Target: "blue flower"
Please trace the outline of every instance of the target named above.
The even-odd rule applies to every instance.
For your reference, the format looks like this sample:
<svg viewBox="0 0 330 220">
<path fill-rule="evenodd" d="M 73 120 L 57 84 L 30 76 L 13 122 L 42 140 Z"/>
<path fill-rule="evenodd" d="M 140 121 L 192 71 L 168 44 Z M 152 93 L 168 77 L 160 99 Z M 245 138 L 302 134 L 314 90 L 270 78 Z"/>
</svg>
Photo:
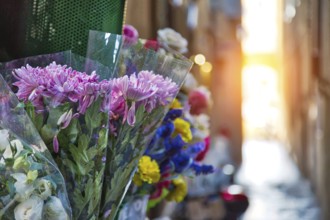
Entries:
<svg viewBox="0 0 330 220">
<path fill-rule="evenodd" d="M 196 157 L 199 153 L 205 149 L 205 142 L 199 142 L 195 143 L 187 147 L 184 152 L 190 156 L 190 157 L 195 158 L 196 158 Z"/>
<path fill-rule="evenodd" d="M 165 148 L 166 154 L 169 157 L 174 155 L 181 151 L 182 149 L 185 145 L 186 144 L 182 139 L 180 135 L 178 135 L 174 138 L 166 138 L 164 141 Z"/>
<path fill-rule="evenodd" d="M 166 138 L 167 137 L 171 136 L 172 132 L 173 134 L 174 128 L 174 124 L 171 122 L 165 122 L 167 123 L 162 123 L 164 124 L 157 129 L 156 134 L 160 137 Z"/>
<path fill-rule="evenodd" d="M 179 117 L 181 117 L 183 113 L 183 110 L 181 109 L 171 109 L 167 114 L 164 119 L 165 122 L 170 121 L 172 121 Z"/>
<path fill-rule="evenodd" d="M 173 163 L 174 167 L 174 171 L 177 173 L 181 173 L 190 167 L 193 162 L 192 158 L 187 155 L 187 154 L 180 153 L 171 158 L 173 159 L 170 161 Z"/>
<path fill-rule="evenodd" d="M 199 164 L 195 162 L 193 162 L 191 166 L 191 167 L 197 176 L 198 175 L 202 174 L 206 175 L 204 174 L 209 174 L 214 172 L 214 167 L 211 165 L 205 165 Z"/>
</svg>

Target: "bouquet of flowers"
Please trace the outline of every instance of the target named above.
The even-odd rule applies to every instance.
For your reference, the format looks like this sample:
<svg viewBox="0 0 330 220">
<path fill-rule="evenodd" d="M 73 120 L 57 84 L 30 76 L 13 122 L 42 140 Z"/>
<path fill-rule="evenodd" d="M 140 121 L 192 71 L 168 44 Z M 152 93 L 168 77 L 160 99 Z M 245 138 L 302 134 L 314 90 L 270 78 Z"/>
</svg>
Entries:
<svg viewBox="0 0 330 220">
<path fill-rule="evenodd" d="M 12 70 L 12 85 L 18 97 L 51 153 L 65 180 L 74 219 L 92 219 L 98 217 L 102 189 L 108 140 L 108 131 L 111 82 L 104 77 L 109 77 L 108 69 L 99 64 L 75 55 L 70 52 L 65 52 L 56 54 L 39 56 L 11 62 L 6 64 L 6 67 L 23 66 Z M 94 69 L 88 75 L 83 69 Z"/>
<path fill-rule="evenodd" d="M 158 203 L 161 199 L 165 198 L 170 201 L 182 202 L 187 193 L 187 189 L 186 182 L 184 177 L 191 177 L 202 174 L 208 174 L 213 172 L 213 167 L 208 165 L 200 164 L 200 160 L 208 144 L 208 138 L 202 139 L 195 134 L 199 132 L 192 122 L 185 115 L 185 111 L 178 100 L 175 100 L 170 110 L 163 121 L 161 127 L 158 128 L 156 133 L 144 156 L 140 159 L 137 173 L 135 174 L 134 181 L 135 185 L 138 186 L 135 193 L 151 193 L 151 201 L 150 205 Z"/>
<path fill-rule="evenodd" d="M 60 220 L 65 219 L 71 219 L 71 210 L 68 199 L 64 180 L 57 166 L 27 114 L 24 110 L 23 106 L 11 91 L 2 77 L 0 75 L 0 219 L 14 219 L 18 220 L 29 219 L 39 220 L 44 219 Z"/>
<path fill-rule="evenodd" d="M 125 40 L 121 43 L 121 36 L 100 32 L 91 32 L 88 49 L 87 58 L 80 57 L 68 51 L 54 54 L 43 55 L 14 61 L 4 64 L 1 68 L 3 74 L 21 102 L 21 109 L 26 111 L 35 127 L 33 134 L 39 133 L 46 146 L 49 157 L 64 178 L 63 184 L 54 184 L 52 191 L 56 196 L 55 189 L 67 190 L 69 202 L 60 197 L 68 218 L 71 218 L 70 203 L 72 208 L 72 219 L 113 219 L 134 175 L 139 161 L 159 125 L 166 114 L 172 101 L 177 94 L 192 63 L 186 59 L 157 54 L 153 51 L 129 43 Z M 30 182 L 28 170 L 26 170 L 27 181 Z M 6 200 L 4 209 L 8 209 Z"/>
<path fill-rule="evenodd" d="M 118 61 L 114 69 L 115 76 L 118 77 L 113 79 L 111 95 L 110 114 L 110 132 L 109 141 L 110 145 L 107 155 L 107 160 L 104 185 L 103 189 L 102 208 L 103 217 L 108 218 L 114 218 L 119 205 L 123 198 L 133 177 L 140 159 L 169 108 L 169 106 L 179 91 L 184 79 L 192 64 L 190 61 L 182 57 L 178 58 L 167 56 L 141 46 L 137 38 L 134 40 L 124 37 L 122 48 L 118 56 Z M 94 39 L 93 48 L 89 47 L 88 56 L 105 63 L 113 57 L 113 53 L 109 55 L 104 49 L 109 43 L 109 37 L 106 33 L 92 32 L 89 39 Z"/>
<path fill-rule="evenodd" d="M 213 172 L 213 167 L 201 164 L 198 161 L 206 151 L 208 140 L 207 135 L 201 134 L 200 128 L 195 123 L 194 118 L 189 112 L 188 101 L 186 96 L 181 91 L 180 95 L 182 100 L 174 99 L 169 110 L 161 125 L 157 130 L 143 157 L 139 160 L 138 169 L 133 179 L 134 185 L 126 199 L 126 204 L 121 211 L 118 219 L 124 219 L 137 218 L 137 211 L 133 208 L 127 208 L 128 205 L 134 205 L 134 197 L 138 197 L 138 202 L 142 204 L 140 201 L 150 195 L 149 207 L 153 206 L 165 198 L 172 201 L 181 202 L 184 198 L 187 192 L 187 188 L 185 178 L 187 176 L 191 177 L 195 175 L 206 174 Z M 178 57 L 182 56 L 178 52 L 183 52 L 187 50 L 186 47 L 185 39 L 171 29 L 160 30 L 158 42 L 152 41 L 147 41 L 139 42 L 140 46 L 154 49 L 159 56 Z M 129 42 L 136 42 L 137 32 L 132 26 L 125 25 L 124 32 L 130 40 Z M 177 41 L 170 42 L 166 39 L 171 39 L 175 34 Z M 175 53 L 174 49 L 178 50 Z"/>
</svg>

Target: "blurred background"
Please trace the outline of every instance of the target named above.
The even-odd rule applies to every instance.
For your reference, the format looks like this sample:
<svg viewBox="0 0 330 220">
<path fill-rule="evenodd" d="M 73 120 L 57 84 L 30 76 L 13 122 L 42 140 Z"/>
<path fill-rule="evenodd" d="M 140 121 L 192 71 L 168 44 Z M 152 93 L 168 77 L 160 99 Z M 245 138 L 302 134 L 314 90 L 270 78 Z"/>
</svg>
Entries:
<svg viewBox="0 0 330 220">
<path fill-rule="evenodd" d="M 249 208 L 241 219 L 258 220 L 330 219 L 330 189 L 330 173 L 327 169 L 330 164 L 330 113 L 330 76 L 327 61 L 330 57 L 330 0 L 324 0 L 138 0 L 128 0 L 125 16 L 125 23 L 133 25 L 138 29 L 141 38 L 155 39 L 159 28 L 170 27 L 183 35 L 189 41 L 189 52 L 185 55 L 195 62 L 192 72 L 201 84 L 209 88 L 212 94 L 213 103 L 208 113 L 211 117 L 212 147 L 219 147 L 226 143 L 228 151 L 220 150 L 223 154 L 227 152 L 236 171 L 234 182 L 243 185 L 249 198 Z"/>
<path fill-rule="evenodd" d="M 57 7 L 52 7 L 52 1 L 44 0 L 37 1 L 1 0 L 0 7 L 0 61 L 44 53 L 72 49 L 80 54 L 85 54 L 87 42 L 87 30 L 92 29 L 121 34 L 123 24 L 133 25 L 139 32 L 140 38 L 149 39 L 157 39 L 157 30 L 169 27 L 180 33 L 188 42 L 189 50 L 185 55 L 195 63 L 192 72 L 198 83 L 208 88 L 212 96 L 212 103 L 206 113 L 210 116 L 211 136 L 211 147 L 205 161 L 221 169 L 214 174 L 191 181 L 187 199 L 179 205 L 169 203 L 155 211 L 155 216 L 161 217 L 170 216 L 174 219 L 188 219 L 299 220 L 330 220 L 330 173 L 328 169 L 330 165 L 330 64 L 330 0 L 138 0 L 58 1 Z M 81 10 L 76 10 L 78 4 L 82 4 Z M 55 22 L 48 23 L 51 17 Z M 174 212 L 185 213 L 180 216 Z M 67 21 L 62 23 L 62 17 Z M 31 13 L 34 17 L 24 13 Z"/>
</svg>

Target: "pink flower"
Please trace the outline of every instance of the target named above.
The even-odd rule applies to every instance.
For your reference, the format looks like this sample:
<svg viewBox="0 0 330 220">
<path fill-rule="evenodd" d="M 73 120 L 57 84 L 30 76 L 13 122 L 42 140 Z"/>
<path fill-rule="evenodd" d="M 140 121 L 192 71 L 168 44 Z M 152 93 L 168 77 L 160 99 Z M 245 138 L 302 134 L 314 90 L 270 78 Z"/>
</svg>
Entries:
<svg viewBox="0 0 330 220">
<path fill-rule="evenodd" d="M 159 106 L 163 106 L 169 104 L 177 94 L 179 88 L 171 79 L 155 74 L 151 71 L 142 71 L 137 74 L 133 74 L 129 76 L 125 76 L 112 80 L 111 103 L 110 105 L 111 113 L 115 115 L 123 115 L 123 122 L 127 121 L 129 125 L 133 126 L 136 120 L 135 116 L 135 112 L 137 108 L 142 105 L 146 108 L 146 111 L 150 113 L 153 109 Z"/>
<path fill-rule="evenodd" d="M 88 82 L 84 84 L 83 83 L 81 93 L 79 99 L 79 104 L 78 109 L 77 109 L 79 113 L 83 114 L 86 112 L 87 108 L 91 106 L 97 99 L 99 95 L 100 84 L 92 82 Z"/>
<path fill-rule="evenodd" d="M 25 101 L 25 102 L 30 101 L 35 107 L 40 108 L 41 108 L 42 104 L 42 100 L 43 94 L 46 90 L 47 82 L 47 74 L 43 69 L 39 68 L 32 68 L 31 66 L 27 65 L 27 66 L 20 69 L 15 70 L 13 73 L 14 77 L 19 80 L 18 81 L 12 84 L 18 87 L 18 90 L 16 94 L 19 99 Z"/>
<path fill-rule="evenodd" d="M 19 69 L 16 69 L 13 73 L 14 76 L 18 81 L 13 84 L 18 87 L 17 97 L 25 102 L 29 101 L 39 110 L 43 110 L 44 106 L 44 98 L 54 107 L 67 102 L 75 103 L 78 102 L 78 111 L 83 114 L 90 105 L 100 96 L 107 99 L 106 103 L 110 99 L 104 94 L 109 94 L 111 89 L 110 82 L 99 82 L 99 76 L 94 72 L 90 75 L 85 73 L 73 70 L 64 65 L 58 65 L 54 62 L 44 68 L 38 67 L 34 68 L 28 65 Z M 101 107 L 105 107 L 104 102 Z"/>
<path fill-rule="evenodd" d="M 123 34 L 125 43 L 129 45 L 137 43 L 139 36 L 138 32 L 133 26 L 125 24 L 123 28 Z"/>
<path fill-rule="evenodd" d="M 198 115 L 204 112 L 208 107 L 208 103 L 209 99 L 206 93 L 205 94 L 202 90 L 196 89 L 189 93 L 188 102 L 191 108 L 190 109 L 190 113 L 194 115 Z"/>
</svg>

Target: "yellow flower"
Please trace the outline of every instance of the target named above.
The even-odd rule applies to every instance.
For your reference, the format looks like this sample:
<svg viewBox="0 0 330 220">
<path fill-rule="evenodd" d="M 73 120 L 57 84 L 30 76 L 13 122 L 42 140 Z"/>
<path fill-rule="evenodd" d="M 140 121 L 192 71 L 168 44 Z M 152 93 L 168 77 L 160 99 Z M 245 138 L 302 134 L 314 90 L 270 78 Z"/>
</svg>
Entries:
<svg viewBox="0 0 330 220">
<path fill-rule="evenodd" d="M 182 108 L 182 106 L 179 100 L 175 98 L 172 103 L 170 107 L 171 109 L 175 109 Z"/>
<path fill-rule="evenodd" d="M 190 124 L 188 122 L 181 118 L 176 118 L 174 121 L 175 131 L 177 134 L 181 134 L 182 138 L 183 141 L 187 143 L 191 141 L 192 139 L 192 135 L 190 127 Z"/>
<path fill-rule="evenodd" d="M 169 193 L 166 198 L 167 200 L 172 201 L 181 202 L 185 197 L 187 193 L 187 184 L 185 180 L 182 176 L 180 176 L 172 181 L 173 185 L 174 185 L 174 189 L 171 191 Z"/>
<path fill-rule="evenodd" d="M 141 186 L 143 182 L 146 182 L 150 184 L 155 183 L 157 183 L 160 179 L 160 170 L 158 165 L 156 161 L 151 159 L 149 156 L 144 156 L 139 160 L 138 169 L 138 170 L 133 179 L 134 183 L 138 186 Z"/>
</svg>

